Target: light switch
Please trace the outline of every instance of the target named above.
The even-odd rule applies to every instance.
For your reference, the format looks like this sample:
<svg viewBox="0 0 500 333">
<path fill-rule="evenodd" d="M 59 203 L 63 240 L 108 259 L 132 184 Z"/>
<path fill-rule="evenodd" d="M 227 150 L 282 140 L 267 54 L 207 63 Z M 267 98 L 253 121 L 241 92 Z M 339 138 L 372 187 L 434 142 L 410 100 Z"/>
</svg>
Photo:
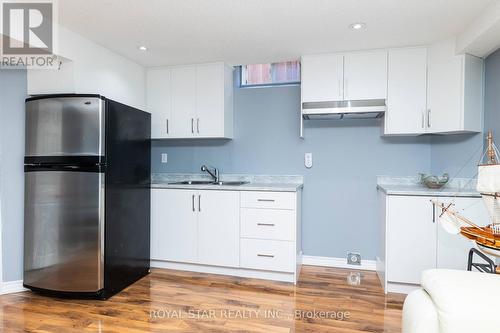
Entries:
<svg viewBox="0 0 500 333">
<path fill-rule="evenodd" d="M 161 163 L 167 163 L 168 159 L 167 153 L 162 153 L 161 156 Z"/>
<path fill-rule="evenodd" d="M 305 153 L 304 159 L 305 167 L 308 168 L 312 168 L 313 164 L 313 160 L 312 153 Z"/>
</svg>

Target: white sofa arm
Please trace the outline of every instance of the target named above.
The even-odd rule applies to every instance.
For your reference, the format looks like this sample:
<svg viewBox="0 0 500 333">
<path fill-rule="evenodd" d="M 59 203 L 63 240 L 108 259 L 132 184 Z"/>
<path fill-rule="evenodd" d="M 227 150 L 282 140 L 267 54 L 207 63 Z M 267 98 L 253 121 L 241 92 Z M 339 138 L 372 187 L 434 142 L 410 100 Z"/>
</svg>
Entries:
<svg viewBox="0 0 500 333">
<path fill-rule="evenodd" d="M 431 299 L 425 290 L 420 289 L 412 292 L 406 297 L 403 308 L 402 329 L 402 333 L 439 333 L 439 326 L 438 315 L 434 305 Z"/>
<path fill-rule="evenodd" d="M 458 333 L 487 332 L 498 331 L 500 327 L 500 276 L 495 274 L 490 274 L 455 270 L 437 269 L 423 271 L 422 278 L 422 286 L 432 300 L 438 315 L 440 333 Z"/>
</svg>

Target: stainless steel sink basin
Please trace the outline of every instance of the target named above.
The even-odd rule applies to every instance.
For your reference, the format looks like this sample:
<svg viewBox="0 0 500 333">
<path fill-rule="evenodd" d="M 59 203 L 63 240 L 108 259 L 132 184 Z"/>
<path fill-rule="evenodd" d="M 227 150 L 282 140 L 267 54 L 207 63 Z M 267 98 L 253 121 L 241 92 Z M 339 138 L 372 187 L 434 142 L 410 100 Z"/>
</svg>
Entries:
<svg viewBox="0 0 500 333">
<path fill-rule="evenodd" d="M 246 184 L 250 183 L 247 181 L 220 181 L 217 183 L 213 183 L 216 185 L 225 186 L 223 185 L 230 186 L 237 186 Z"/>
<path fill-rule="evenodd" d="M 249 183 L 250 182 L 242 181 L 221 181 L 217 182 L 209 181 L 182 181 L 178 182 L 174 182 L 169 184 L 176 185 L 209 185 L 228 186 L 237 186 Z"/>
<path fill-rule="evenodd" d="M 169 184 L 176 185 L 210 185 L 215 183 L 212 181 L 181 181 L 179 182 L 174 182 Z"/>
</svg>

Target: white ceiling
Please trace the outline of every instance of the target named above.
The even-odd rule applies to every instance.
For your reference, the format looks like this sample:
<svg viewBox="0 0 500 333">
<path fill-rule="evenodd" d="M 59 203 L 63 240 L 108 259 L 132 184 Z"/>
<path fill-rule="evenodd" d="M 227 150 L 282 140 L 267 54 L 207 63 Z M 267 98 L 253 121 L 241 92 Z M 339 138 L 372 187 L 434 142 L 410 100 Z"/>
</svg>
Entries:
<svg viewBox="0 0 500 333">
<path fill-rule="evenodd" d="M 231 64 L 256 63 L 296 59 L 303 54 L 426 44 L 459 34 L 486 8 L 490 0 L 64 0 L 59 2 L 59 19 L 61 24 L 102 45 L 145 66 L 151 66 L 218 61 L 225 61 Z M 353 22 L 365 22 L 368 28 L 363 31 L 351 31 L 346 27 Z M 138 45 L 145 45 L 150 49 L 146 52 L 137 50 Z"/>
</svg>

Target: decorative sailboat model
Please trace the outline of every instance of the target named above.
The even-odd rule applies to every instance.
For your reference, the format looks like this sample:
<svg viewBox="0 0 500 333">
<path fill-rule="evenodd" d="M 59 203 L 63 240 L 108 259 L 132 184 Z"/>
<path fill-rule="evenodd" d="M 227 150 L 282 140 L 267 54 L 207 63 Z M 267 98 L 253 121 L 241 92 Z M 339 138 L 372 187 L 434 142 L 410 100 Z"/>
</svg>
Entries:
<svg viewBox="0 0 500 333">
<path fill-rule="evenodd" d="M 496 257 L 500 257 L 500 163 L 499 152 L 493 141 L 493 136 L 490 130 L 487 136 L 487 147 L 478 166 L 477 183 L 477 191 L 480 193 L 485 204 L 490 218 L 490 224 L 483 226 L 477 224 L 462 216 L 451 208 L 454 204 L 446 204 L 436 201 L 433 202 L 442 210 L 438 220 L 447 232 L 454 234 L 459 234 L 475 242 L 479 250 L 486 254 L 492 255 Z"/>
</svg>

